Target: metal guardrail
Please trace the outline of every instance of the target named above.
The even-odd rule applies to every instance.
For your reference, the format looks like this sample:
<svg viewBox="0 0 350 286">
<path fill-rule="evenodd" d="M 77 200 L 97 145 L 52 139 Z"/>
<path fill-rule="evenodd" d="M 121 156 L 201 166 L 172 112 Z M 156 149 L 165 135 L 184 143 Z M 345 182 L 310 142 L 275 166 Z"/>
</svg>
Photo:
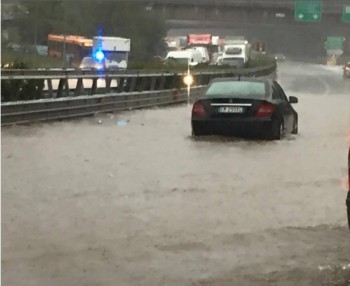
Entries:
<svg viewBox="0 0 350 286">
<path fill-rule="evenodd" d="M 138 92 L 122 94 L 114 94 L 87 96 L 83 96 L 71 98 L 53 99 L 48 99 L 32 101 L 16 102 L 3 103 L 1 107 L 1 125 L 22 124 L 43 121 L 64 119 L 92 115 L 98 112 L 111 112 L 144 108 L 155 106 L 185 103 L 188 99 L 187 89 L 173 89 L 165 91 L 158 91 Z M 204 90 L 206 86 L 200 86 L 192 89 L 190 95 L 191 99 L 197 98 Z"/>
<path fill-rule="evenodd" d="M 143 76 L 132 74 L 129 78 L 131 80 L 124 84 L 122 78 L 126 78 L 127 73 L 117 73 L 116 78 L 119 79 L 116 92 L 110 89 L 102 94 L 83 95 L 77 96 L 70 96 L 69 90 L 63 95 L 63 87 L 67 81 L 73 79 L 77 72 L 65 71 L 66 76 L 60 80 L 59 87 L 56 96 L 32 100 L 7 102 L 1 104 L 1 125 L 22 124 L 43 121 L 71 118 L 91 115 L 97 112 L 111 112 L 143 108 L 162 105 L 176 104 L 185 102 L 189 100 L 186 88 L 182 88 L 178 81 L 182 82 L 182 78 L 185 73 L 175 73 L 147 76 L 147 73 L 141 73 Z M 224 70 L 207 73 L 203 72 L 194 72 L 195 86 L 191 88 L 190 99 L 197 98 L 204 90 L 209 82 L 213 79 L 219 77 L 235 77 L 239 75 L 243 77 L 263 77 L 272 75 L 276 71 L 276 66 L 269 67 L 243 70 Z M 146 90 L 147 84 L 151 83 L 155 87 L 159 82 L 161 83 L 160 90 Z M 109 73 L 103 76 L 107 84 L 107 79 L 114 78 L 114 74 Z M 167 75 L 171 78 L 171 84 L 165 85 Z M 33 74 L 26 76 L 26 81 L 33 79 Z M 91 91 L 96 91 L 96 83 L 93 83 Z M 85 74 L 80 80 L 87 80 Z M 101 76 L 93 80 L 100 80 Z M 12 80 L 22 81 L 17 78 Z M 150 82 L 144 81 L 151 78 Z M 52 76 L 50 78 L 45 80 L 52 80 Z M 11 79 L 9 79 L 1 79 L 7 81 Z M 75 90 L 74 95 L 78 95 Z"/>
<path fill-rule="evenodd" d="M 12 94 L 8 96 L 13 101 L 19 100 L 19 95 L 21 86 L 21 82 L 35 82 L 35 92 L 32 96 L 31 100 L 54 98 L 71 97 L 85 95 L 150 91 L 155 91 L 184 88 L 183 77 L 187 72 L 153 71 L 140 71 L 128 70 L 124 71 L 112 70 L 101 71 L 91 70 L 15 70 L 3 69 L 1 72 L 1 82 L 16 83 L 11 85 L 11 90 Z M 207 85 L 213 79 L 219 77 L 235 77 L 239 76 L 246 77 L 259 77 L 268 75 L 272 73 L 276 70 L 276 66 L 270 66 L 247 69 L 211 70 L 196 71 L 192 72 L 195 86 Z M 90 81 L 90 86 L 86 88 L 86 81 Z M 17 85 L 19 90 L 13 90 Z"/>
</svg>

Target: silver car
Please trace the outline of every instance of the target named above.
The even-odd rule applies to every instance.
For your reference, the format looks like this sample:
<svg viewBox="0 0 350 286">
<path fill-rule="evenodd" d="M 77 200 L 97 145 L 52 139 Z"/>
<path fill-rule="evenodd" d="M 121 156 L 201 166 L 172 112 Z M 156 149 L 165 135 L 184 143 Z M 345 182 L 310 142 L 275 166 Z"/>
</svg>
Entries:
<svg viewBox="0 0 350 286">
<path fill-rule="evenodd" d="M 104 62 L 100 63 L 95 59 L 92 57 L 84 57 L 79 67 L 79 68 L 84 69 L 97 69 L 99 70 L 105 68 Z"/>
</svg>

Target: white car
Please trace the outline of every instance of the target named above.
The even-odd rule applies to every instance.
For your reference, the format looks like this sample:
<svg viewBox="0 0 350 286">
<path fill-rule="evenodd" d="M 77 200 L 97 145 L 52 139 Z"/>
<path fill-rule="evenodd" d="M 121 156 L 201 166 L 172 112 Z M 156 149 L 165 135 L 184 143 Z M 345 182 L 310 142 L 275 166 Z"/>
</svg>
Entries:
<svg viewBox="0 0 350 286">
<path fill-rule="evenodd" d="M 84 69 L 97 69 L 99 70 L 105 68 L 105 66 L 104 62 L 100 63 L 95 59 L 92 57 L 84 57 L 79 67 L 79 68 Z"/>
</svg>

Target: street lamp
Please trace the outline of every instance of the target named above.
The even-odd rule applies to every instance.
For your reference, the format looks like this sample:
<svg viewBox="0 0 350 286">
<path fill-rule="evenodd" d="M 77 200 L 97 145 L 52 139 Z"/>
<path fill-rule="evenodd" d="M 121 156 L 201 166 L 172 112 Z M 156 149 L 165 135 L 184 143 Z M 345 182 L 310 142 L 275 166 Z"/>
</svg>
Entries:
<svg viewBox="0 0 350 286">
<path fill-rule="evenodd" d="M 190 62 L 188 59 L 188 67 L 187 74 L 184 76 L 183 81 L 184 83 L 187 87 L 188 102 L 188 106 L 190 103 L 190 89 L 192 84 L 193 86 L 194 80 L 194 79 L 190 72 L 190 66 L 189 62 Z"/>
</svg>

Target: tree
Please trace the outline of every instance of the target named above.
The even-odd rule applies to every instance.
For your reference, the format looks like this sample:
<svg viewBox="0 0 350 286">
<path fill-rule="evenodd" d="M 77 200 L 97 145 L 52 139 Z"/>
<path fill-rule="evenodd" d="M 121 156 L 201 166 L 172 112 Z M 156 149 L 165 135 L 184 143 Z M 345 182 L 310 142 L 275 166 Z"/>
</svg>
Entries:
<svg viewBox="0 0 350 286">
<path fill-rule="evenodd" d="M 130 38 L 132 44 L 131 59 L 141 61 L 145 61 L 152 58 L 155 55 L 162 53 L 165 49 L 164 40 L 167 31 L 164 20 L 160 15 L 155 12 L 145 10 L 145 4 L 140 2 L 96 1 L 97 2 L 67 1 L 24 1 L 21 3 L 29 12 L 19 19 L 19 24 L 21 28 L 23 42 L 33 44 L 36 32 L 37 34 L 37 44 L 46 44 L 47 40 L 47 35 L 51 33 L 79 35 L 90 37 L 97 36 L 100 29 L 103 36 L 116 36 Z"/>
</svg>

